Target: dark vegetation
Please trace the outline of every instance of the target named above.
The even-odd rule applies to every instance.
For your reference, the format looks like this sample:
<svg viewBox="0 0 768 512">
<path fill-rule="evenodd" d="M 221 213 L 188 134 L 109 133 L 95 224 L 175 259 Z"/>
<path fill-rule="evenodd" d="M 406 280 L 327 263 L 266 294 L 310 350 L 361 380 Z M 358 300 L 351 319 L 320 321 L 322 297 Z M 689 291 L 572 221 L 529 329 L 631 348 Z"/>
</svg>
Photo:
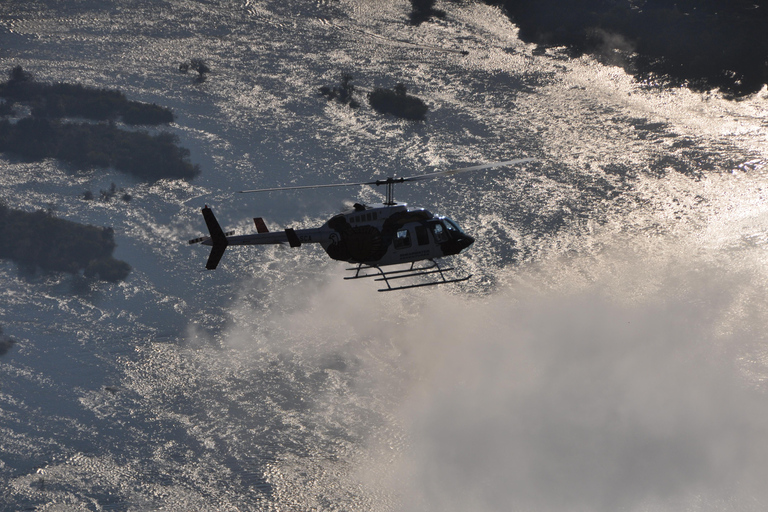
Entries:
<svg viewBox="0 0 768 512">
<path fill-rule="evenodd" d="M 335 100 L 343 104 L 349 105 L 352 108 L 359 108 L 359 102 L 354 97 L 355 86 L 351 83 L 352 75 L 348 73 L 342 73 L 341 82 L 340 86 L 321 86 L 319 89 L 320 93 L 330 101 Z"/>
<path fill-rule="evenodd" d="M 170 133 L 151 134 L 147 132 L 119 129 L 114 122 L 121 120 L 128 125 L 155 125 L 173 122 L 174 117 L 171 111 L 162 107 L 128 100 L 120 91 L 90 88 L 80 85 L 39 83 L 19 65 L 10 70 L 8 81 L 0 84 L 0 112 L 0 130 L 0 152 L 7 152 L 28 161 L 56 158 L 79 170 L 110 167 L 129 173 L 142 180 L 152 181 L 164 178 L 190 179 L 199 173 L 199 168 L 189 163 L 189 150 L 177 146 L 178 138 Z M 10 259 L 27 271 L 65 272 L 111 282 L 125 279 L 131 269 L 129 265 L 112 257 L 115 246 L 113 230 L 80 224 L 54 217 L 50 211 L 25 212 L 0 205 L 0 258 Z M 131 194 L 113 184 L 109 189 L 101 191 L 101 201 L 109 201 L 120 194 L 123 201 L 131 201 Z M 28 106 L 32 115 L 17 120 L 6 117 L 16 115 L 16 104 Z M 92 121 L 71 122 L 61 119 L 67 117 L 84 118 Z M 83 199 L 94 199 L 93 192 L 85 191 Z M 0 339 L 0 352 L 3 348 L 4 339 Z"/>
<path fill-rule="evenodd" d="M 126 192 L 124 188 L 118 189 L 115 183 L 111 183 L 110 188 L 105 190 L 104 189 L 100 190 L 100 200 L 103 202 L 110 202 L 115 197 L 119 195 L 121 200 L 125 202 L 129 202 L 133 199 L 130 193 Z M 83 199 L 90 201 L 96 198 L 91 190 L 86 190 L 83 194 Z"/>
<path fill-rule="evenodd" d="M 198 73 L 196 80 L 198 82 L 202 82 L 206 80 L 206 75 L 211 71 L 209 67 L 205 62 L 205 61 L 199 58 L 192 58 L 189 62 L 185 62 L 179 65 L 179 71 L 185 74 L 189 72 L 190 69 Z"/>
<path fill-rule="evenodd" d="M 398 83 L 393 90 L 378 88 L 368 94 L 369 103 L 373 109 L 382 114 L 391 114 L 401 118 L 412 120 L 424 120 L 428 109 L 423 101 L 413 96 L 408 95 L 405 85 Z M 355 86 L 351 83 L 352 75 L 343 72 L 340 85 L 334 86 L 323 86 L 319 88 L 320 93 L 330 101 L 334 100 L 358 109 L 360 103 L 354 98 Z"/>
<path fill-rule="evenodd" d="M 4 334 L 1 325 L 0 327 L 0 356 L 5 355 L 12 347 L 15 343 L 14 339 Z"/>
<path fill-rule="evenodd" d="M 9 116 L 15 115 L 15 111 L 12 103 L 5 101 L 1 102 L 0 103 L 0 117 Z"/>
<path fill-rule="evenodd" d="M 428 109 L 427 105 L 423 101 L 416 97 L 408 95 L 406 88 L 402 83 L 398 83 L 392 90 L 381 88 L 377 88 L 368 95 L 369 102 L 372 108 L 378 112 L 384 114 L 391 114 L 404 119 L 419 121 L 424 120 Z"/>
<path fill-rule="evenodd" d="M 412 12 L 411 10 L 410 18 L 411 24 L 418 25 L 428 20 L 432 17 L 436 17 L 441 18 L 445 16 L 445 11 L 433 8 L 437 0 L 411 0 Z"/>
<path fill-rule="evenodd" d="M 48 158 L 57 158 L 80 170 L 110 167 L 129 173 L 142 180 L 151 181 L 163 178 L 192 179 L 200 170 L 189 162 L 189 150 L 177 146 L 178 138 L 169 132 L 152 135 L 144 131 L 129 131 L 118 128 L 113 122 L 119 117 L 128 124 L 159 124 L 173 121 L 173 113 L 162 107 L 127 100 L 121 92 L 60 83 L 51 85 L 35 82 L 29 73 L 17 66 L 11 70 L 8 81 L 0 84 L 0 97 L 6 98 L 0 113 L 13 113 L 12 104 L 17 103 L 30 105 L 32 115 L 13 122 L 7 119 L 0 120 L 0 151 L 16 155 L 27 161 L 38 161 Z M 101 123 L 61 121 L 61 117 L 79 117 L 94 120 Z"/>
<path fill-rule="evenodd" d="M 45 271 L 66 272 L 76 274 L 82 273 L 89 278 L 113 282 L 125 279 L 131 270 L 129 264 L 111 257 L 115 246 L 113 229 L 80 224 L 55 217 L 48 211 L 41 210 L 32 213 L 19 210 L 10 209 L 4 205 L 0 205 L 0 237 L 4 242 L 0 246 L 0 258 L 12 260 L 25 270 L 34 271 L 39 268 Z"/>
<path fill-rule="evenodd" d="M 53 84 L 40 83 L 33 80 L 31 74 L 23 70 L 21 66 L 16 66 L 11 70 L 8 81 L 0 84 L 0 96 L 6 100 L 5 109 L 12 109 L 12 103 L 19 103 L 29 105 L 33 116 L 55 119 L 67 117 L 84 118 L 99 121 L 112 121 L 120 119 L 128 125 L 155 125 L 171 123 L 174 119 L 173 113 L 168 109 L 157 105 L 128 100 L 122 92 L 116 90 L 98 89 L 76 84 L 59 83 Z"/>
<path fill-rule="evenodd" d="M 547 46 L 567 46 L 574 54 L 591 53 L 609 58 L 614 64 L 621 64 L 639 79 L 685 85 L 700 91 L 718 88 L 731 97 L 738 97 L 758 92 L 768 81 L 768 38 L 765 31 L 768 26 L 768 0 L 622 0 L 484 0 L 488 3 L 502 6 L 520 29 L 520 37 L 525 41 Z"/>
<path fill-rule="evenodd" d="M 178 138 L 169 132 L 152 135 L 143 131 L 124 131 L 109 123 L 72 123 L 36 117 L 25 117 L 14 123 L 7 120 L 0 120 L 0 151 L 14 154 L 28 161 L 38 161 L 48 158 L 57 158 L 81 170 L 96 167 L 113 167 L 118 170 L 129 173 L 142 180 L 151 181 L 163 178 L 182 179 L 191 179 L 199 173 L 199 168 L 189 162 L 189 150 L 177 146 Z"/>
</svg>

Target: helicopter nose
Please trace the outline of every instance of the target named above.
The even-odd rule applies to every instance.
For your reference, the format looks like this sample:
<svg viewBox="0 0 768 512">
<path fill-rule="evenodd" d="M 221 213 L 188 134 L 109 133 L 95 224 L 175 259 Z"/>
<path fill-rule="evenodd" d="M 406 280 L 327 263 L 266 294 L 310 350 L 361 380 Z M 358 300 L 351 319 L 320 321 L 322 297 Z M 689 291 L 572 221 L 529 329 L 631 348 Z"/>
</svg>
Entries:
<svg viewBox="0 0 768 512">
<path fill-rule="evenodd" d="M 474 238 L 461 232 L 459 236 L 454 236 L 448 241 L 441 244 L 440 245 L 445 256 L 458 254 L 459 253 L 474 243 Z"/>
</svg>

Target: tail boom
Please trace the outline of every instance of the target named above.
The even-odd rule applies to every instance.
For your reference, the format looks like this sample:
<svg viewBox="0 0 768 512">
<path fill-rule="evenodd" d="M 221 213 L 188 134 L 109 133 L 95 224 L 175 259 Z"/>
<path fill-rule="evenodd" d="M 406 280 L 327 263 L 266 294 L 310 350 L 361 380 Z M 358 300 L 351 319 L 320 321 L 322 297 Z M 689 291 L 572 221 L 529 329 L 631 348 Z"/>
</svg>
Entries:
<svg viewBox="0 0 768 512">
<path fill-rule="evenodd" d="M 322 243 L 329 238 L 328 230 L 323 228 L 303 229 L 295 230 L 289 227 L 283 231 L 272 232 L 268 231 L 265 224 L 261 218 L 254 219 L 258 233 L 245 235 L 233 236 L 234 232 L 224 232 L 220 226 L 211 209 L 207 205 L 201 210 L 210 236 L 197 238 L 189 241 L 189 244 L 199 243 L 212 247 L 209 257 L 206 264 L 206 269 L 211 270 L 216 269 L 227 247 L 231 245 L 253 245 L 289 243 L 291 247 L 297 247 L 304 243 Z"/>
</svg>

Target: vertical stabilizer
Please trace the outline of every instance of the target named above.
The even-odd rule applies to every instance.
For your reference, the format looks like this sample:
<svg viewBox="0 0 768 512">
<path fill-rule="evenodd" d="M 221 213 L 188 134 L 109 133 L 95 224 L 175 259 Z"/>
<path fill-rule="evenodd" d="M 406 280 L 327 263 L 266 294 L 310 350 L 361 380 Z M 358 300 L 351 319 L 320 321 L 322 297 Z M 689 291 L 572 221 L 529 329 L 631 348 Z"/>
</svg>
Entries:
<svg viewBox="0 0 768 512">
<path fill-rule="evenodd" d="M 211 270 L 216 268 L 224 253 L 228 245 L 228 241 L 226 236 L 215 217 L 211 209 L 207 205 L 202 209 L 202 213 L 211 237 L 212 245 L 212 249 L 205 268 Z"/>
<path fill-rule="evenodd" d="M 269 231 L 263 219 L 264 218 L 259 217 L 253 219 L 258 233 L 268 233 Z"/>
</svg>

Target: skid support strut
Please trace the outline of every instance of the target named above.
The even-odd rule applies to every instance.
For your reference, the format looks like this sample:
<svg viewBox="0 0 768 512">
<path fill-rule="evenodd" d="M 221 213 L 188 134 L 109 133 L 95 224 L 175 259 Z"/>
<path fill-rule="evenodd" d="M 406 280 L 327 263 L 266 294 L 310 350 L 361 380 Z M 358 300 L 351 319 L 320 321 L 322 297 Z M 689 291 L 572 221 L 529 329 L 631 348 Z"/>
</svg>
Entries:
<svg viewBox="0 0 768 512">
<path fill-rule="evenodd" d="M 346 276 L 344 279 L 351 279 L 374 278 L 374 281 L 383 282 L 388 286 L 377 291 L 381 292 L 401 290 L 429 286 L 467 281 L 472 275 L 456 278 L 450 278 L 445 275 L 456 270 L 453 267 L 443 268 L 434 260 L 429 260 L 429 265 L 422 267 L 415 267 L 415 263 L 411 263 L 410 268 L 398 270 L 384 271 L 381 267 L 374 265 L 366 265 L 361 263 L 356 267 L 346 269 L 355 272 L 354 276 Z M 391 280 L 420 277 L 425 276 L 440 277 L 430 281 L 410 284 L 406 285 L 392 287 Z M 367 273 L 371 270 L 375 270 L 375 272 Z"/>
</svg>

